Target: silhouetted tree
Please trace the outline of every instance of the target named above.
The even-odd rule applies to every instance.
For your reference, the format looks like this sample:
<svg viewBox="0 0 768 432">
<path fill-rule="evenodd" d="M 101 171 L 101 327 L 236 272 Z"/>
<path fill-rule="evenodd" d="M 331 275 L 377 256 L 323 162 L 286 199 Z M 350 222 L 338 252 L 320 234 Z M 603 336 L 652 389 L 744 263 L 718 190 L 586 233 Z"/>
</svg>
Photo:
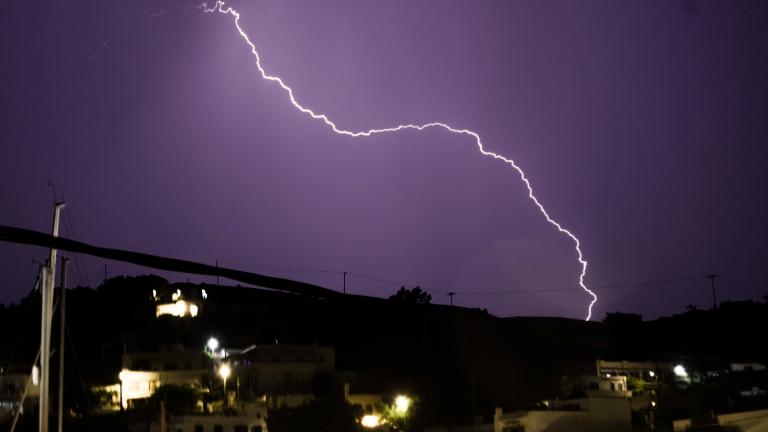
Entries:
<svg viewBox="0 0 768 432">
<path fill-rule="evenodd" d="M 389 297 L 389 300 L 397 302 L 413 304 L 431 304 L 431 295 L 417 286 L 412 289 L 409 289 L 402 287 L 393 295 Z"/>
<path fill-rule="evenodd" d="M 602 322 L 611 325 L 624 326 L 638 324 L 642 322 L 642 316 L 638 314 L 633 313 L 613 312 L 608 312 Z"/>
<path fill-rule="evenodd" d="M 160 406 L 160 402 L 164 400 L 166 409 L 169 414 L 179 414 L 194 411 L 201 396 L 199 391 L 190 386 L 166 384 L 159 387 L 157 389 L 148 400 L 148 409 L 152 412 L 159 412 Z"/>
<path fill-rule="evenodd" d="M 356 421 L 361 415 L 361 411 L 358 406 L 352 406 L 344 399 L 343 395 L 333 395 L 324 397 L 319 397 L 299 407 L 293 408 L 282 407 L 271 411 L 267 419 L 269 432 L 303 432 L 307 431 L 320 432 L 355 432 L 359 430 Z"/>
</svg>

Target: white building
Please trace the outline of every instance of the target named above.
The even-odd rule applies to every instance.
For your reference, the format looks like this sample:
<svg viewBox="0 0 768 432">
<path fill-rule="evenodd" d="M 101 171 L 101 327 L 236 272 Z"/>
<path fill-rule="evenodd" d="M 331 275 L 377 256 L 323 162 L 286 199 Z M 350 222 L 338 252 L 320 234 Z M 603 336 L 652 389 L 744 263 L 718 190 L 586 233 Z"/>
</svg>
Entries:
<svg viewBox="0 0 768 432">
<path fill-rule="evenodd" d="M 120 385 L 120 399 L 123 407 L 128 408 L 138 399 L 142 399 L 150 397 L 158 387 L 165 384 L 180 385 L 195 387 L 203 387 L 207 385 L 212 370 L 208 359 L 200 350 L 186 351 L 179 347 L 162 352 L 150 353 L 132 353 L 123 355 L 123 370 L 119 373 Z"/>
<path fill-rule="evenodd" d="M 563 386 L 566 393 L 583 395 L 577 398 L 547 402 L 548 409 L 504 413 L 501 408 L 497 408 L 494 417 L 494 432 L 628 432 L 632 430 L 631 417 L 631 392 L 626 389 L 626 376 L 584 376 L 579 378 L 565 381 Z"/>
<path fill-rule="evenodd" d="M 754 411 L 742 412 L 718 415 L 714 420 L 718 425 L 734 428 L 733 430 L 744 432 L 768 432 L 768 410 L 758 410 Z M 682 432 L 688 430 L 692 425 L 691 419 L 684 419 L 682 420 L 677 420 L 673 422 L 673 430 L 676 432 Z"/>
<path fill-rule="evenodd" d="M 207 297 L 206 290 L 196 287 L 185 286 L 176 288 L 168 287 L 159 290 L 153 290 L 152 297 L 156 304 L 156 318 L 165 315 L 179 317 L 196 317 L 198 314 L 203 302 Z"/>
<path fill-rule="evenodd" d="M 627 377 L 622 375 L 613 375 L 607 374 L 610 376 L 600 376 L 586 375 L 575 378 L 564 378 L 562 384 L 562 390 L 564 394 L 569 395 L 579 392 L 587 396 L 617 397 L 628 398 L 632 398 L 632 392 L 628 390 Z"/>
<path fill-rule="evenodd" d="M 630 403 L 628 399 L 614 398 L 589 397 L 578 399 L 563 401 L 550 410 L 542 411 L 524 411 L 508 413 L 504 413 L 501 408 L 497 408 L 494 418 L 494 432 L 627 432 L 632 431 Z"/>
<path fill-rule="evenodd" d="M 266 407 L 254 405 L 249 405 L 245 410 L 237 415 L 230 416 L 212 415 L 191 415 L 173 416 L 169 418 L 166 427 L 167 432 L 267 432 L 267 411 Z"/>
<path fill-rule="evenodd" d="M 129 429 L 136 432 L 267 432 L 267 408 L 254 405 L 249 405 L 245 410 L 237 415 L 200 415 L 188 414 L 177 416 L 171 416 L 161 424 L 157 421 L 153 422 L 147 427 L 147 423 L 138 423 L 131 425 Z"/>
<path fill-rule="evenodd" d="M 648 362 L 616 361 L 610 361 L 597 359 L 596 364 L 596 374 L 602 376 L 625 376 L 632 377 L 644 380 L 649 384 L 654 384 L 658 382 L 660 374 L 664 374 L 672 368 L 669 363 Z"/>
<path fill-rule="evenodd" d="M 122 370 L 119 375 L 121 386 L 121 402 L 124 408 L 129 408 L 138 399 L 143 399 L 151 397 L 155 390 L 162 385 L 177 385 L 201 388 L 208 371 L 144 371 Z"/>
</svg>

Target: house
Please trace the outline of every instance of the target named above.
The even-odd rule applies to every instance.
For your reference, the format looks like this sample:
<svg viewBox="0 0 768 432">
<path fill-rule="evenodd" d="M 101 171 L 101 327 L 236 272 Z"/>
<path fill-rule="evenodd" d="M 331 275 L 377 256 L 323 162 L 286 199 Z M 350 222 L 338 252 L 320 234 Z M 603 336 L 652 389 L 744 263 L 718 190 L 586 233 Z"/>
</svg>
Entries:
<svg viewBox="0 0 768 432">
<path fill-rule="evenodd" d="M 314 345 L 253 345 L 242 350 L 228 350 L 228 359 L 238 383 L 240 394 L 247 398 L 264 397 L 268 406 L 272 408 L 300 406 L 313 398 L 313 382 L 323 375 L 332 377 L 335 373 L 335 350 L 331 347 L 321 347 Z"/>
<path fill-rule="evenodd" d="M 504 413 L 501 408 L 497 408 L 494 417 L 494 432 L 627 432 L 632 430 L 630 393 L 626 386 L 626 376 L 585 376 L 564 380 L 563 390 L 573 398 L 545 402 L 546 409 Z"/>
<path fill-rule="evenodd" d="M 561 386 L 562 393 L 572 396 L 576 394 L 588 396 L 594 396 L 632 398 L 632 393 L 628 388 L 627 377 L 620 375 L 602 376 L 585 375 L 574 378 L 564 377 Z"/>
<path fill-rule="evenodd" d="M 266 407 L 255 405 L 248 405 L 244 410 L 236 415 L 217 415 L 195 414 L 174 415 L 167 418 L 162 422 L 154 421 L 148 425 L 144 423 L 134 423 L 128 429 L 137 432 L 267 432 L 267 412 Z"/>
<path fill-rule="evenodd" d="M 190 286 L 176 287 L 169 286 L 159 290 L 157 289 L 152 289 L 152 297 L 156 304 L 156 317 L 167 315 L 178 317 L 196 317 L 198 314 L 203 302 L 207 297 L 207 293 L 205 289 Z"/>
<path fill-rule="evenodd" d="M 248 404 L 244 410 L 236 415 L 201 415 L 189 414 L 178 416 L 171 416 L 166 423 L 166 430 L 169 432 L 267 432 L 267 410 L 265 406 L 254 404 Z"/>
<path fill-rule="evenodd" d="M 632 430 L 630 404 L 628 400 L 616 398 L 590 397 L 563 401 L 546 410 L 523 411 L 508 413 L 504 413 L 501 408 L 497 408 L 494 417 L 494 432 L 628 432 Z"/>
<path fill-rule="evenodd" d="M 730 428 L 728 430 L 747 432 L 768 432 L 768 410 L 756 410 L 754 411 L 740 412 L 718 415 L 711 421 L 712 425 L 719 425 Z M 682 419 L 673 422 L 673 430 L 676 432 L 682 432 L 697 427 L 693 423 L 691 419 Z"/>
<path fill-rule="evenodd" d="M 207 387 L 211 379 L 212 366 L 208 357 L 201 350 L 186 350 L 180 346 L 171 346 L 159 352 L 146 353 L 132 353 L 123 355 L 123 368 L 119 375 L 120 385 L 120 400 L 123 408 L 129 408 L 139 399 L 149 398 L 159 386 L 167 384 L 184 385 L 195 387 Z"/>
<path fill-rule="evenodd" d="M 658 383 L 659 379 L 663 378 L 667 371 L 672 370 L 670 363 L 663 363 L 646 361 L 642 362 L 624 361 L 611 361 L 599 359 L 596 362 L 596 374 L 603 376 L 618 376 L 616 375 L 631 377 L 645 381 L 649 386 L 654 386 Z"/>
</svg>

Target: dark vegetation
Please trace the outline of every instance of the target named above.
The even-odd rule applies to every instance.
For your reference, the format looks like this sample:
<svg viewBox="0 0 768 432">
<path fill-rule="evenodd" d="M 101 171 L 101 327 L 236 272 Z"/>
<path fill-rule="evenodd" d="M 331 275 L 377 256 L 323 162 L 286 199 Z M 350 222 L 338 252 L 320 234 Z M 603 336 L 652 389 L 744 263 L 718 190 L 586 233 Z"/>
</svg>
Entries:
<svg viewBox="0 0 768 432">
<path fill-rule="evenodd" d="M 432 424 L 469 424 L 478 413 L 491 422 L 494 407 L 525 408 L 559 394 L 561 375 L 593 374 L 596 358 L 660 361 L 753 362 L 768 363 L 768 347 L 759 335 L 768 327 L 768 305 L 764 302 L 725 302 L 716 310 L 689 310 L 678 315 L 645 322 L 637 315 L 616 313 L 607 315 L 603 323 L 556 318 L 498 318 L 476 309 L 429 304 L 429 294 L 417 289 L 402 289 L 389 300 L 350 295 L 324 299 L 252 288 L 208 285 L 172 284 L 156 276 L 111 278 L 96 289 L 80 287 L 68 291 L 67 312 L 71 345 L 67 348 L 66 403 L 79 421 L 87 422 L 96 397 L 87 390 L 88 385 L 116 383 L 123 351 L 152 351 L 163 345 L 176 344 L 201 348 L 209 336 L 217 334 L 224 346 L 243 347 L 252 344 L 316 344 L 336 347 L 336 369 L 356 372 L 358 391 L 406 392 L 420 397 L 420 415 L 413 421 Z M 39 295 L 33 292 L 16 304 L 0 306 L 0 363 L 5 370 L 28 372 L 39 345 Z M 152 289 L 164 292 L 178 289 L 198 292 L 202 287 L 209 293 L 197 318 L 155 317 Z M 351 409 L 337 395 L 328 394 L 305 408 L 307 419 L 332 409 L 343 414 Z M 295 414 L 278 413 L 273 420 L 278 423 Z M 345 431 L 344 414 L 333 430 Z"/>
</svg>

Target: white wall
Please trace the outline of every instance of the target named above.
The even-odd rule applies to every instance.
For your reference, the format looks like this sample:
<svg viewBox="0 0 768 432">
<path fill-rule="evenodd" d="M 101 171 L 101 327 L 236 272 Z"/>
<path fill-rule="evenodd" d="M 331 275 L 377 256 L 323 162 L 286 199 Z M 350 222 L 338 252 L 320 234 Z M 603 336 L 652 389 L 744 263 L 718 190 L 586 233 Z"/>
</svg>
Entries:
<svg viewBox="0 0 768 432">
<path fill-rule="evenodd" d="M 505 414 L 498 408 L 494 420 L 494 432 L 504 432 L 505 428 L 513 429 L 516 425 L 525 427 L 525 432 L 631 432 L 631 416 L 630 403 L 627 399 L 611 398 L 585 398 L 569 401 L 582 407 L 582 411 L 530 411 L 510 413 Z"/>
</svg>

